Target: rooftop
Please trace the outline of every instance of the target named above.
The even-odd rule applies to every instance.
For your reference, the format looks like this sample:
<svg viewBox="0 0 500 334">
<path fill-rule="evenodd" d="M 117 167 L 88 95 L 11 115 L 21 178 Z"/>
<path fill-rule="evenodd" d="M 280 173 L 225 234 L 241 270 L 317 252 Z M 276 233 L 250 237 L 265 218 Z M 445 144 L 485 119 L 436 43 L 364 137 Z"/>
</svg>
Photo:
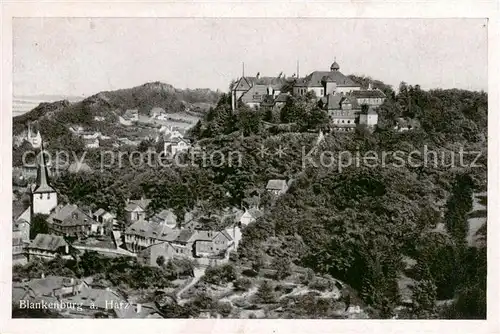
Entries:
<svg viewBox="0 0 500 334">
<path fill-rule="evenodd" d="M 269 180 L 267 184 L 266 189 L 271 190 L 282 190 L 286 188 L 287 186 L 287 184 L 285 180 L 279 179 L 275 179 L 273 180 Z"/>
<path fill-rule="evenodd" d="M 60 224 L 67 226 L 74 226 L 85 225 L 98 224 L 95 220 L 74 204 L 68 204 L 63 207 L 55 211 L 49 216 L 48 221 L 55 223 L 56 220 Z"/>
<path fill-rule="evenodd" d="M 66 242 L 63 237 L 54 235 L 46 234 L 38 234 L 28 247 L 31 248 L 43 250 L 55 252 L 61 247 L 69 246 Z"/>
<path fill-rule="evenodd" d="M 338 71 L 315 71 L 310 74 L 302 79 L 298 79 L 295 86 L 306 87 L 323 87 L 323 82 L 328 81 L 335 82 L 338 86 L 359 87 L 359 85 L 345 75 Z"/>
<path fill-rule="evenodd" d="M 65 287 L 69 287 L 78 285 L 82 282 L 80 280 L 73 278 L 58 276 L 48 276 L 44 278 L 39 278 L 30 280 L 26 282 L 18 283 L 13 283 L 13 288 L 22 289 L 30 289 L 38 295 L 47 295 L 51 294 L 55 290 Z"/>
<path fill-rule="evenodd" d="M 127 234 L 134 235 L 166 241 L 172 241 L 177 239 L 180 234 L 178 230 L 174 230 L 163 224 L 153 222 L 149 222 L 145 220 L 139 220 L 127 228 L 125 233 Z"/>
<path fill-rule="evenodd" d="M 370 90 L 365 90 L 353 91 L 352 94 L 354 97 L 359 98 L 385 98 L 386 96 L 381 90 L 377 89 L 374 89 Z"/>
<path fill-rule="evenodd" d="M 133 211 L 139 208 L 143 210 L 146 210 L 148 206 L 151 201 L 152 200 L 148 199 L 140 198 L 142 199 L 134 200 L 130 200 L 127 204 L 126 208 L 124 209 L 127 211 Z"/>
</svg>

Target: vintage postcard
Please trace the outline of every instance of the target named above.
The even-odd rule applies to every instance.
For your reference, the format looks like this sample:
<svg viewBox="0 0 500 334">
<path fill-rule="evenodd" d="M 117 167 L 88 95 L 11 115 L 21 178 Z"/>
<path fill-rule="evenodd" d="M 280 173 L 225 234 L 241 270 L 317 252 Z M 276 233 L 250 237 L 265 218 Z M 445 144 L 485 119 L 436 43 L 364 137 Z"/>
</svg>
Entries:
<svg viewBox="0 0 500 334">
<path fill-rule="evenodd" d="M 168 319 L 185 319 L 179 331 L 189 332 L 189 321 L 232 319 L 232 324 L 255 324 L 255 319 L 335 320 L 336 325 L 350 319 L 370 332 L 369 321 L 389 319 L 401 325 L 401 320 L 434 320 L 429 328 L 438 328 L 442 320 L 486 320 L 491 309 L 488 272 L 499 258 L 489 257 L 487 244 L 489 183 L 488 166 L 490 94 L 488 53 L 491 22 L 487 17 L 452 18 L 284 17 L 150 17 L 70 15 L 13 15 L 9 21 L 11 79 L 10 108 L 2 112 L 7 154 L 11 154 L 4 184 L 13 183 L 3 204 L 8 254 L 6 268 L 10 300 L 4 300 L 12 322 L 7 333 L 23 329 L 17 319 L 134 319 L 144 325 Z M 333 325 L 310 327 L 301 327 L 303 331 L 327 332 Z M 493 332 L 494 327 L 485 325 L 480 332 Z M 193 332 L 211 329 L 199 324 Z"/>
</svg>

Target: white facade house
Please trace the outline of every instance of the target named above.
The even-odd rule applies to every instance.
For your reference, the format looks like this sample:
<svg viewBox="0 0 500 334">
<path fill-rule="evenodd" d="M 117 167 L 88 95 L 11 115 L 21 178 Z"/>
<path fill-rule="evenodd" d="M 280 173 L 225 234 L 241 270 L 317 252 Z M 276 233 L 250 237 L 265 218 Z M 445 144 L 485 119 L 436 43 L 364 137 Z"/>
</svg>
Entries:
<svg viewBox="0 0 500 334">
<path fill-rule="evenodd" d="M 181 138 L 174 138 L 169 141 L 164 142 L 164 151 L 165 155 L 169 156 L 174 156 L 180 152 L 182 152 L 186 151 L 191 147 L 189 143 L 185 140 Z"/>
</svg>

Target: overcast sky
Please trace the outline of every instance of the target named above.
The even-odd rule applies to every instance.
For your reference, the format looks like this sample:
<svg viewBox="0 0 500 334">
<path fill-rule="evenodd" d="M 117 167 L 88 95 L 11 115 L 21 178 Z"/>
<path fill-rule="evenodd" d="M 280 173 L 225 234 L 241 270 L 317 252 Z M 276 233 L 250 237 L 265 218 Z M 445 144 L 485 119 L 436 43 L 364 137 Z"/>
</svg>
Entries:
<svg viewBox="0 0 500 334">
<path fill-rule="evenodd" d="M 343 74 L 363 74 L 379 79 L 396 87 L 402 81 L 428 88 L 459 88 L 475 90 L 487 90 L 487 34 L 486 21 L 477 19 L 261 19 L 114 18 L 91 19 L 85 18 L 16 18 L 13 25 L 14 95 L 53 95 L 88 96 L 100 91 L 132 87 L 146 82 L 161 81 L 179 88 L 208 88 L 226 90 L 231 79 L 240 76 L 244 62 L 246 75 L 254 75 L 258 72 L 266 76 L 278 75 L 282 70 L 288 77 L 295 73 L 298 59 L 302 76 L 316 70 L 328 70 L 335 57 Z"/>
</svg>

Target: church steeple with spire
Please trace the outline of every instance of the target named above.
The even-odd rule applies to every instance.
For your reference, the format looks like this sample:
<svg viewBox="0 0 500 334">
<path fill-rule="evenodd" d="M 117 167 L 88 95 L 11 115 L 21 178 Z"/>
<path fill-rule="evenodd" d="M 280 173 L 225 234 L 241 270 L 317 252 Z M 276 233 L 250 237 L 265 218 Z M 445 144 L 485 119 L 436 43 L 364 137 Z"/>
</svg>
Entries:
<svg viewBox="0 0 500 334">
<path fill-rule="evenodd" d="M 32 214 L 36 214 L 38 213 L 45 214 L 49 214 L 53 208 L 57 206 L 58 202 L 57 197 L 57 193 L 54 189 L 50 184 L 49 177 L 48 168 L 45 157 L 45 153 L 42 141 L 41 146 L 41 150 L 37 158 L 37 175 L 36 184 L 32 188 L 31 198 L 31 202 Z"/>
</svg>

